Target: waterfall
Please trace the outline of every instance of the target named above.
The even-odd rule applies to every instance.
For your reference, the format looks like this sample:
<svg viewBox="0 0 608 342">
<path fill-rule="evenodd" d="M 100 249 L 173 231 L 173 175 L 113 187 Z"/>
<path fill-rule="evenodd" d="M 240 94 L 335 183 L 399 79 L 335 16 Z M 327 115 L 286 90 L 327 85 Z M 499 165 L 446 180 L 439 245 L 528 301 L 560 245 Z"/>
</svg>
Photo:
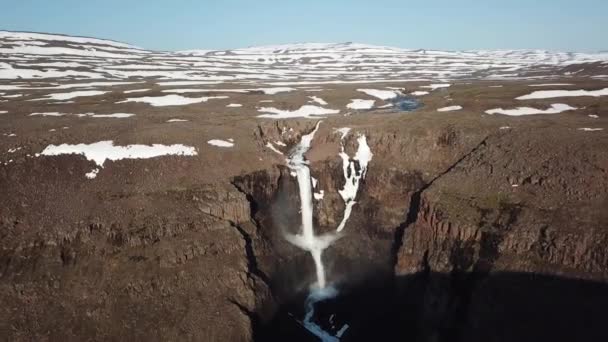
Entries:
<svg viewBox="0 0 608 342">
<path fill-rule="evenodd" d="M 310 252 L 314 260 L 317 278 L 317 287 L 323 289 L 326 285 L 326 279 L 324 267 L 322 260 L 323 250 L 327 248 L 338 236 L 332 235 L 316 236 L 314 231 L 313 216 L 312 181 L 308 164 L 303 155 L 309 150 L 313 138 L 319 127 L 321 121 L 319 121 L 312 132 L 306 135 L 302 136 L 300 143 L 294 149 L 287 160 L 287 165 L 296 175 L 298 182 L 301 205 L 301 214 L 302 226 L 300 235 L 289 235 L 286 237 L 289 242 L 301 248 Z"/>
<path fill-rule="evenodd" d="M 287 234 L 286 239 L 291 243 L 309 252 L 314 260 L 317 280 L 316 285 L 309 294 L 306 301 L 306 314 L 301 324 L 310 332 L 325 342 L 337 342 L 348 328 L 346 323 L 334 336 L 314 322 L 315 304 L 338 295 L 337 289 L 326 284 L 326 276 L 322 257 L 323 251 L 327 248 L 339 237 L 339 233 L 344 228 L 353 208 L 361 179 L 365 178 L 367 167 L 373 156 L 367 142 L 365 135 L 358 135 L 358 150 L 352 159 L 346 154 L 343 141 L 351 129 L 343 128 L 336 131 L 342 134 L 340 156 L 343 161 L 343 168 L 345 183 L 344 188 L 338 191 L 345 204 L 345 208 L 341 224 L 336 228 L 337 232 L 323 235 L 315 235 L 313 220 L 313 180 L 310 173 L 309 163 L 303 155 L 311 148 L 311 143 L 322 121 L 318 121 L 312 132 L 303 136 L 287 159 L 287 165 L 297 178 L 301 207 L 301 232 L 295 235 Z"/>
</svg>

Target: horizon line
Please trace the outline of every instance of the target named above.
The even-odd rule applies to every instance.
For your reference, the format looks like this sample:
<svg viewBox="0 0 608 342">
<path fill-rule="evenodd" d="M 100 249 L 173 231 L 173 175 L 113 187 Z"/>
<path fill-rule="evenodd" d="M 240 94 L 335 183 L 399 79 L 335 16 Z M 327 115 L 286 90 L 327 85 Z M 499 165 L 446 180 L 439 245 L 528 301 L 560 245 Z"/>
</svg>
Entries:
<svg viewBox="0 0 608 342">
<path fill-rule="evenodd" d="M 268 47 L 276 45 L 319 44 L 356 44 L 367 45 L 377 47 L 382 47 L 400 49 L 414 51 L 418 51 L 422 50 L 427 51 L 456 52 L 494 51 L 538 51 L 564 53 L 580 53 L 597 54 L 608 53 L 608 48 L 588 52 L 559 50 L 542 48 L 508 48 L 490 49 L 486 48 L 464 49 L 416 48 L 387 45 L 378 45 L 371 43 L 365 43 L 353 41 L 339 42 L 316 42 L 310 41 L 304 42 L 274 43 L 270 44 L 252 45 L 241 47 L 213 49 L 215 48 L 199 48 L 172 50 L 157 50 L 139 46 L 127 41 L 123 41 L 112 38 L 105 38 L 92 36 L 72 34 L 21 30 L 12 30 L 0 28 L 0 32 L 23 33 L 41 34 L 59 36 L 79 38 L 95 39 L 108 41 L 116 43 L 125 44 L 138 49 L 157 52 L 171 52 L 175 53 L 184 52 L 191 52 L 203 50 L 214 51 L 226 51 L 251 48 L 260 47 Z"/>
</svg>

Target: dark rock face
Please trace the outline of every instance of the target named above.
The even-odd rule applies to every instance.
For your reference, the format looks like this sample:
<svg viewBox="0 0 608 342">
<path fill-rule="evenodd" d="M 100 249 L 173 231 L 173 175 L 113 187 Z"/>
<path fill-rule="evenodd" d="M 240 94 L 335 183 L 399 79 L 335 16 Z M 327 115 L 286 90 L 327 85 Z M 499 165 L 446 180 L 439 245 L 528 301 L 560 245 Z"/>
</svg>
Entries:
<svg viewBox="0 0 608 342">
<path fill-rule="evenodd" d="M 423 193 L 416 221 L 405 230 L 403 245 L 398 254 L 395 273 L 402 277 L 412 274 L 422 274 L 422 286 L 413 292 L 421 295 L 419 302 L 422 339 L 477 341 L 567 340 L 581 338 L 588 340 L 603 340 L 608 335 L 598 320 L 605 311 L 602 304 L 608 294 L 605 282 L 608 275 L 607 222 L 597 203 L 606 203 L 607 189 L 605 169 L 596 167 L 607 157 L 593 148 L 576 158 L 569 158 L 569 147 L 560 145 L 550 134 L 533 138 L 514 137 L 510 134 L 490 138 L 485 145 L 464 159 L 449 172 L 439 178 Z M 528 158 L 519 161 L 516 154 L 524 150 L 521 145 L 525 145 Z M 577 147 L 584 151 L 587 141 L 577 141 Z M 589 179 L 598 179 L 593 185 L 584 183 Z M 585 172 L 585 178 L 578 177 Z"/>
<path fill-rule="evenodd" d="M 206 336 L 213 340 L 248 341 L 252 335 L 248 314 L 255 310 L 258 295 L 265 292 L 265 284 L 252 270 L 246 254 L 247 242 L 236 227 L 249 221 L 249 202 L 235 189 L 206 188 L 145 194 L 105 199 L 96 210 L 84 213 L 80 219 L 74 216 L 60 224 L 39 226 L 34 223 L 6 219 L 9 213 L 19 213 L 6 206 L 1 227 L 3 234 L 3 249 L 0 260 L 1 335 L 9 340 L 81 340 L 86 336 L 99 340 L 111 339 L 158 340 L 184 340 Z M 140 208 L 133 208 L 132 203 L 141 203 Z M 126 209 L 131 215 L 121 214 Z"/>
</svg>

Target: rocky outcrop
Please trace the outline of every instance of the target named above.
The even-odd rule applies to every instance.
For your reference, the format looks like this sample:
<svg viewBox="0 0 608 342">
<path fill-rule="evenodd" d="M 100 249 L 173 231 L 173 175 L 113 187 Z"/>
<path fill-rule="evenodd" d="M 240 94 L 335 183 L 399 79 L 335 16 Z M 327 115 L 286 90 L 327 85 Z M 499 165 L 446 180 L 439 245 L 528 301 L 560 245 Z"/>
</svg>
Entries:
<svg viewBox="0 0 608 342">
<path fill-rule="evenodd" d="M 511 134 L 492 137 L 485 146 L 463 160 L 450 171 L 435 181 L 422 195 L 422 203 L 417 220 L 406 232 L 397 270 L 400 275 L 420 270 L 419 265 L 422 261 L 434 271 L 447 272 L 454 270 L 479 271 L 515 271 L 554 274 L 600 280 L 607 277 L 608 253 L 604 247 L 608 237 L 605 214 L 597 206 L 607 202 L 608 184 L 605 180 L 605 171 L 594 162 L 599 156 L 594 152 L 582 157 L 583 162 L 567 157 L 568 148 L 560 148 L 557 141 L 550 148 L 536 139 L 515 138 Z M 542 158 L 528 157 L 524 163 L 511 154 L 522 152 L 522 147 L 516 145 L 527 145 L 527 156 L 543 155 L 548 157 Z M 584 172 L 588 178 L 597 180 L 592 186 L 579 176 Z M 590 142 L 583 140 L 578 142 L 581 149 Z M 542 139 L 552 139 L 549 134 Z"/>
<path fill-rule="evenodd" d="M 37 339 L 42 340 L 103 340 L 115 338 L 141 340 L 180 340 L 197 339 L 247 341 L 252 339 L 251 315 L 266 297 L 267 285 L 256 273 L 247 253 L 249 243 L 239 225 L 247 226 L 250 219 L 249 204 L 244 195 L 228 184 L 224 186 L 205 186 L 198 189 L 180 190 L 142 194 L 126 194 L 108 199 L 98 208 L 72 223 L 53 226 L 26 225 L 18 215 L 2 222 L 4 242 L 0 260 L 1 335 L 13 341 Z M 130 215 L 124 215 L 124 204 L 139 203 L 139 210 L 129 210 Z M 34 232 L 39 238 L 24 238 Z"/>
<path fill-rule="evenodd" d="M 571 158 L 568 146 L 563 146 L 553 131 L 541 136 L 514 137 L 522 132 L 491 136 L 483 146 L 461 160 L 422 191 L 415 221 L 405 228 L 401 247 L 397 254 L 396 275 L 405 282 L 404 301 L 413 304 L 420 316 L 418 323 L 422 340 L 499 340 L 503 341 L 565 338 L 579 336 L 595 339 L 606 335 L 596 317 L 601 315 L 601 305 L 594 300 L 608 278 L 608 253 L 605 247 L 608 240 L 608 222 L 598 204 L 607 202 L 606 170 L 598 166 L 605 157 L 597 154 L 584 137 L 577 141 L 577 150 L 582 151 L 578 158 Z M 526 150 L 525 162 L 516 157 Z M 588 179 L 598 180 L 591 186 L 586 183 Z M 414 299 L 412 293 L 420 297 Z"/>
</svg>

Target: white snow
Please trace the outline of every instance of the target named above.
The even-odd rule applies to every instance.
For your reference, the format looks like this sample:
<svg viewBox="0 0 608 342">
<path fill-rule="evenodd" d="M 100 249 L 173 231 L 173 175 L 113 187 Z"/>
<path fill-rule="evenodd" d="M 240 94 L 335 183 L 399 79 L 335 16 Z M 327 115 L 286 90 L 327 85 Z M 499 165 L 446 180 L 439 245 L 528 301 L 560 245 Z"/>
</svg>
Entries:
<svg viewBox="0 0 608 342">
<path fill-rule="evenodd" d="M 135 114 L 129 113 L 121 113 L 105 114 L 85 113 L 83 114 L 76 114 L 76 116 L 81 117 L 102 118 L 127 118 L 135 116 Z"/>
<path fill-rule="evenodd" d="M 345 204 L 345 209 L 342 220 L 336 230 L 339 232 L 343 230 L 351 214 L 355 201 L 356 196 L 359 188 L 360 180 L 365 178 L 368 165 L 372 158 L 373 154 L 367 143 L 366 135 L 360 135 L 357 140 L 358 142 L 358 149 L 352 161 L 345 151 L 344 144 L 341 142 L 341 151 L 338 155 L 342 158 L 343 164 L 343 175 L 345 179 L 344 188 L 338 191 Z"/>
<path fill-rule="evenodd" d="M 65 93 L 58 93 L 48 94 L 45 98 L 37 99 L 38 100 L 48 100 L 63 101 L 73 99 L 79 97 L 85 97 L 102 95 L 108 93 L 108 91 L 98 91 L 92 90 L 90 91 L 77 91 Z"/>
<path fill-rule="evenodd" d="M 137 102 L 140 103 L 147 103 L 151 105 L 156 107 L 165 106 L 174 106 L 187 105 L 197 103 L 206 102 L 211 99 L 227 99 L 229 96 L 215 96 L 207 97 L 191 98 L 185 97 L 178 95 L 173 94 L 171 95 L 160 96 L 154 97 L 147 97 L 129 98 L 125 100 L 117 103 Z"/>
<path fill-rule="evenodd" d="M 281 155 L 283 155 L 283 152 L 282 152 L 275 147 L 271 142 L 269 142 L 266 144 L 266 148 L 267 147 L 273 151 Z"/>
<path fill-rule="evenodd" d="M 311 102 L 319 104 L 323 106 L 328 105 L 328 103 L 326 101 L 319 97 L 315 96 L 309 96 L 309 98 L 311 101 Z"/>
<path fill-rule="evenodd" d="M 578 128 L 578 130 L 590 132 L 597 131 L 601 131 L 604 129 L 602 128 Z"/>
<path fill-rule="evenodd" d="M 54 69 L 42 70 L 22 68 L 13 68 L 13 66 L 9 64 L 0 62 L 0 79 L 22 79 L 45 78 L 64 78 L 69 77 L 92 78 L 104 78 L 103 74 L 95 72 L 84 72 L 71 70 L 67 71 L 61 71 Z M 0 48 L 0 55 L 3 51 L 7 53 L 12 53 L 11 49 L 4 49 Z"/>
<path fill-rule="evenodd" d="M 257 91 L 261 91 L 263 92 L 267 95 L 274 95 L 283 92 L 289 92 L 297 90 L 295 88 L 285 87 L 273 87 L 271 88 L 262 88 L 252 89 L 250 90 Z"/>
<path fill-rule="evenodd" d="M 175 119 L 170 119 L 165 122 L 171 123 L 174 122 L 187 122 L 190 120 L 181 119 L 173 118 Z"/>
<path fill-rule="evenodd" d="M 350 109 L 359 110 L 365 110 L 373 108 L 374 104 L 375 104 L 375 100 L 374 100 L 353 99 L 351 101 L 346 107 Z"/>
<path fill-rule="evenodd" d="M 93 38 L 58 35 L 37 33 L 23 32 L 0 31 L 0 39 L 24 41 L 40 40 L 57 41 L 62 41 L 85 44 L 98 44 L 112 46 L 122 48 L 135 48 L 134 46 L 127 44 L 109 40 L 105 40 Z"/>
<path fill-rule="evenodd" d="M 94 169 L 88 173 L 85 174 L 85 177 L 89 179 L 93 179 L 96 178 L 100 170 L 99 168 L 96 168 Z"/>
<path fill-rule="evenodd" d="M 537 87 L 554 86 L 570 86 L 574 84 L 568 83 L 545 83 L 543 84 L 531 84 L 528 86 L 533 87 Z"/>
<path fill-rule="evenodd" d="M 136 93 L 149 91 L 152 89 L 135 89 L 133 90 L 128 90 L 124 91 L 125 94 Z"/>
<path fill-rule="evenodd" d="M 234 108 L 238 108 L 244 106 L 241 104 L 232 103 L 230 104 L 229 104 L 225 107 Z"/>
<path fill-rule="evenodd" d="M 180 144 L 168 145 L 157 144 L 149 145 L 141 145 L 137 144 L 122 146 L 115 146 L 113 141 L 101 141 L 96 143 L 86 144 L 79 144 L 73 145 L 69 144 L 55 145 L 48 145 L 39 155 L 52 156 L 76 154 L 83 155 L 86 159 L 94 162 L 99 168 L 103 168 L 106 160 L 115 161 L 126 159 L 145 159 L 171 155 L 182 156 L 196 156 L 198 151 L 193 147 Z M 87 178 L 94 178 L 98 171 L 94 170 L 87 174 Z"/>
<path fill-rule="evenodd" d="M 221 81 L 165 81 L 156 83 L 160 86 L 180 86 L 199 85 L 214 85 L 222 83 Z"/>
<path fill-rule="evenodd" d="M 295 91 L 295 88 L 285 87 L 271 87 L 267 88 L 236 88 L 232 89 L 230 88 L 222 89 L 218 88 L 212 89 L 199 88 L 179 89 L 167 89 L 162 92 L 169 93 L 186 93 L 209 92 L 220 92 L 224 93 L 226 92 L 239 93 L 262 92 L 266 95 L 275 95 L 284 92 L 288 92 Z"/>
<path fill-rule="evenodd" d="M 315 192 L 313 195 L 315 200 L 322 200 L 324 197 L 324 190 L 320 190 L 319 192 Z"/>
<path fill-rule="evenodd" d="M 459 105 L 454 105 L 456 106 L 450 106 L 437 109 L 438 112 L 444 112 L 455 111 L 462 110 L 463 108 L 463 107 Z"/>
<path fill-rule="evenodd" d="M 4 86 L 0 85 L 0 89 L 9 90 L 60 90 L 78 88 L 104 87 L 109 87 L 127 85 L 135 84 L 140 82 L 122 82 L 102 81 L 97 82 L 78 83 L 54 84 L 50 86 L 31 87 L 19 85 L 10 85 Z"/>
<path fill-rule="evenodd" d="M 599 116 L 594 114 L 589 114 L 588 117 L 595 119 L 599 118 Z"/>
<path fill-rule="evenodd" d="M 410 95 L 417 96 L 422 96 L 427 95 L 430 93 L 427 91 L 415 91 L 411 93 L 410 94 Z"/>
<path fill-rule="evenodd" d="M 192 88 L 190 89 L 168 89 L 161 91 L 164 93 L 175 93 L 179 94 L 192 93 L 213 92 L 219 92 L 240 93 L 247 93 L 250 91 L 246 89 L 210 89 L 196 88 Z"/>
<path fill-rule="evenodd" d="M 341 140 L 342 140 L 348 135 L 351 130 L 351 128 L 347 127 L 342 127 L 344 128 L 334 129 L 334 131 L 341 134 Z"/>
<path fill-rule="evenodd" d="M 8 112 L 9 111 L 2 110 L 1 109 L 0 114 L 7 114 Z"/>
<path fill-rule="evenodd" d="M 338 44 L 296 44 L 255 47 L 223 51 L 197 50 L 182 52 L 160 52 L 143 50 L 127 44 L 98 39 L 27 33 L 1 32 L 0 37 L 0 51 L 5 62 L 0 67 L 0 78 L 16 79 L 20 77 L 26 79 L 65 77 L 85 79 L 98 79 L 110 77 L 125 79 L 150 77 L 159 78 L 158 85 L 205 85 L 236 81 L 242 84 L 261 83 L 276 86 L 282 85 L 309 84 L 403 82 L 423 81 L 428 82 L 446 82 L 451 79 L 480 77 L 493 78 L 500 77 L 533 79 L 526 76 L 520 76 L 520 70 L 538 66 L 566 66 L 579 63 L 605 62 L 608 58 L 608 53 L 579 53 L 551 52 L 539 50 L 457 51 L 414 50 L 372 45 L 344 43 Z M 51 56 L 53 61 L 40 61 Z"/>
<path fill-rule="evenodd" d="M 488 110 L 484 112 L 491 115 L 496 114 L 500 114 L 512 116 L 534 115 L 537 114 L 556 114 L 571 110 L 575 110 L 578 109 L 565 104 L 561 104 L 552 104 L 551 107 L 545 110 L 529 107 L 519 107 L 515 109 L 504 109 L 500 108 Z"/>
<path fill-rule="evenodd" d="M 441 84 L 431 84 L 427 86 L 421 86 L 421 88 L 430 89 L 433 91 L 437 89 L 450 87 L 452 85 L 447 83 L 443 83 Z"/>
<path fill-rule="evenodd" d="M 266 113 L 261 115 L 258 115 L 258 117 L 265 118 L 280 119 L 295 118 L 301 117 L 302 118 L 310 118 L 316 116 L 320 116 L 333 114 L 337 114 L 341 111 L 337 110 L 328 109 L 312 105 L 305 105 L 294 111 L 284 110 L 280 110 L 273 107 L 267 107 L 259 108 L 257 112 Z"/>
<path fill-rule="evenodd" d="M 32 113 L 28 115 L 31 116 L 47 116 L 58 117 L 68 115 L 64 113 L 54 112 L 43 112 L 41 113 Z"/>
<path fill-rule="evenodd" d="M 392 99 L 396 97 L 400 94 L 398 91 L 389 90 L 369 89 L 357 89 L 357 91 L 362 92 L 370 96 L 372 96 L 382 100 L 387 100 Z"/>
<path fill-rule="evenodd" d="M 90 113 L 74 114 L 70 114 L 55 112 L 46 112 L 42 113 L 33 113 L 28 116 L 46 116 L 59 117 L 69 115 L 74 115 L 78 117 L 104 118 L 127 118 L 135 116 L 135 114 L 127 113 L 100 114 Z"/>
<path fill-rule="evenodd" d="M 515 99 L 521 100 L 538 99 L 542 99 L 562 97 L 577 97 L 586 96 L 595 97 L 604 96 L 608 96 L 608 87 L 603 89 L 589 91 L 587 90 L 550 90 L 536 91 L 530 94 L 518 97 Z"/>
<path fill-rule="evenodd" d="M 218 139 L 213 139 L 206 142 L 210 145 L 211 145 L 219 147 L 229 148 L 234 146 L 234 143 L 229 141 Z"/>
</svg>

